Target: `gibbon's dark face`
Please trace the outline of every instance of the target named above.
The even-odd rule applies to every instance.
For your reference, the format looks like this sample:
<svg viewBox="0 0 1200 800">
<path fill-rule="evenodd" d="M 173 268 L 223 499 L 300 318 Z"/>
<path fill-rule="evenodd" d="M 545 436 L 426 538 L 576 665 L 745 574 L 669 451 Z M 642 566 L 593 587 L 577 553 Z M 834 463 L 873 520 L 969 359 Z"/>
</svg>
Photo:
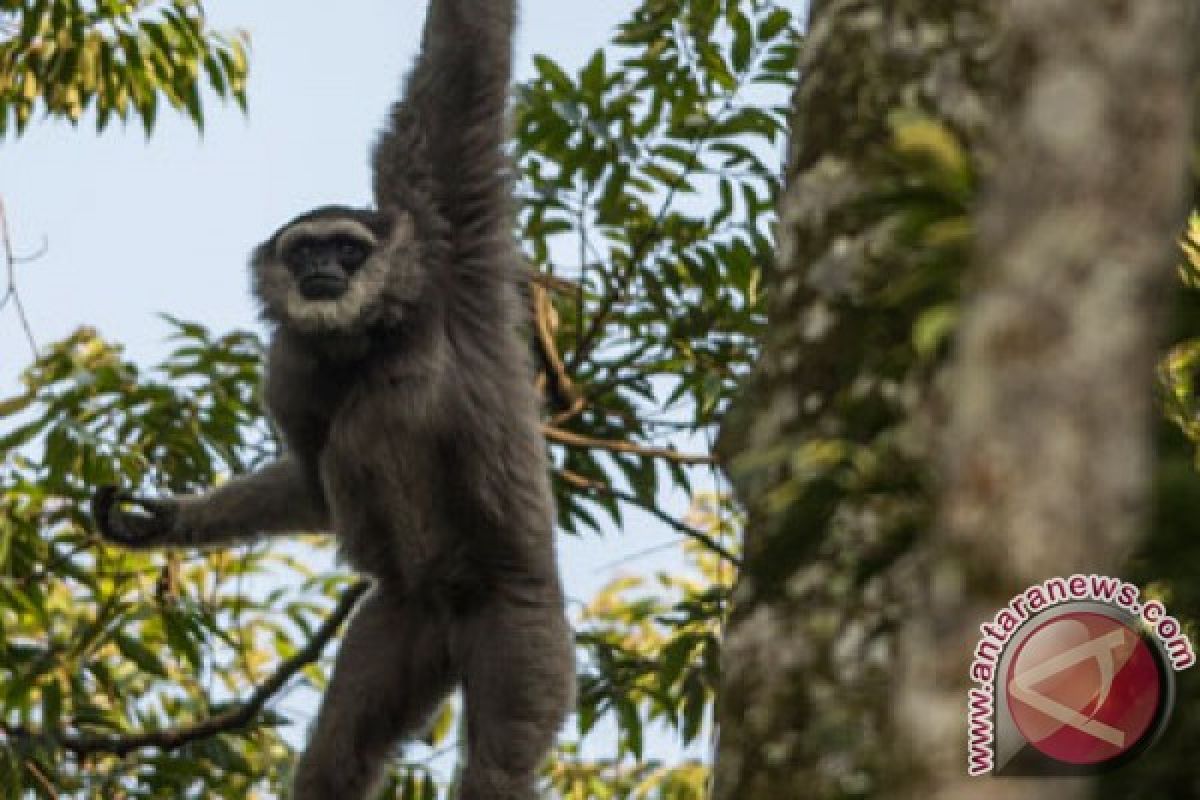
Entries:
<svg viewBox="0 0 1200 800">
<path fill-rule="evenodd" d="M 297 232 L 284 238 L 278 245 L 279 257 L 292 274 L 301 295 L 308 300 L 332 300 L 341 296 L 347 289 L 351 278 L 363 265 L 376 246 L 376 241 L 350 229 L 325 234 Z"/>
<path fill-rule="evenodd" d="M 403 315 L 405 305 L 419 297 L 425 282 L 417 257 L 411 218 L 407 215 L 338 207 L 325 207 L 303 215 L 285 225 L 255 251 L 252 263 L 255 292 L 261 301 L 265 317 L 305 333 L 353 332 L 367 326 L 397 322 Z"/>
</svg>

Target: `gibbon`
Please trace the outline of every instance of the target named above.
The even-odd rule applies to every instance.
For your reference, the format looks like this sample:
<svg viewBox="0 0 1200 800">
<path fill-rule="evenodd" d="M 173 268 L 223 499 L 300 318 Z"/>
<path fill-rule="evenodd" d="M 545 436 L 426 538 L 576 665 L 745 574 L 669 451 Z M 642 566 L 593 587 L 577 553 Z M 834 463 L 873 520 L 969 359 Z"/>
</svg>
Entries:
<svg viewBox="0 0 1200 800">
<path fill-rule="evenodd" d="M 266 403 L 284 438 L 284 452 L 277 462 L 204 493 L 160 499 L 102 486 L 93 497 L 92 511 L 103 536 L 124 546 L 140 548 L 221 546 L 252 536 L 293 531 L 332 530 L 348 563 L 373 578 L 373 587 L 351 620 L 306 751 L 294 772 L 293 800 L 356 800 L 371 792 L 395 743 L 417 731 L 453 687 L 463 688 L 467 726 L 466 762 L 460 782 L 460 800 L 531 800 L 538 767 L 570 707 L 574 680 L 573 649 L 555 557 L 552 499 L 526 340 L 521 336 L 520 260 L 512 235 L 510 167 L 503 151 L 515 0 L 431 0 L 419 58 L 372 154 L 375 209 L 324 206 L 290 221 L 253 252 L 253 288 L 272 331 L 266 374 Z"/>
</svg>

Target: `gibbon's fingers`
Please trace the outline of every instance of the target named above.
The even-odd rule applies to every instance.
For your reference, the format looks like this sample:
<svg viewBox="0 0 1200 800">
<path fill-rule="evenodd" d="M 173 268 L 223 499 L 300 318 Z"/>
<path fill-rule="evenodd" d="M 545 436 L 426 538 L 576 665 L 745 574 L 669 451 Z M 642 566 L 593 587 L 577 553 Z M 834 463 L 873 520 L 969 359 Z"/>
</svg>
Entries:
<svg viewBox="0 0 1200 800">
<path fill-rule="evenodd" d="M 141 497 L 112 485 L 97 488 L 91 503 L 92 516 L 100 533 L 106 538 L 117 543 L 129 546 L 147 545 L 167 534 L 173 526 L 176 514 L 175 502 Z M 131 506 L 128 510 L 121 506 Z"/>
</svg>

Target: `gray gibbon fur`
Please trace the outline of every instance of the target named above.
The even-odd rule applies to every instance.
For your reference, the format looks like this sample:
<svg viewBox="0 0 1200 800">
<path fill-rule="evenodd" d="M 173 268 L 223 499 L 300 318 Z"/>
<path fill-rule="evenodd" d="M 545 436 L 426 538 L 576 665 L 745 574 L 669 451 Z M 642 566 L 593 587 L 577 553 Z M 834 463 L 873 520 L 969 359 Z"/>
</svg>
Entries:
<svg viewBox="0 0 1200 800">
<path fill-rule="evenodd" d="M 293 800 L 356 800 L 371 792 L 395 743 L 417 732 L 453 687 L 463 688 L 467 728 L 466 761 L 460 780 L 460 800 L 528 800 L 535 797 L 536 771 L 570 707 L 574 677 L 572 645 L 555 558 L 552 499 L 526 340 L 521 337 L 520 260 L 512 238 L 510 167 L 503 153 L 515 0 L 431 0 L 419 58 L 372 154 L 374 209 L 322 207 L 290 221 L 254 251 L 251 263 L 254 289 L 272 331 L 266 374 L 266 403 L 286 443 L 280 460 L 204 493 L 160 499 L 102 486 L 93 497 L 92 512 L 104 537 L 130 548 L 207 547 L 287 531 L 332 530 L 348 563 L 373 578 L 373 587 L 351 620 L 309 742 L 293 776 Z"/>
</svg>

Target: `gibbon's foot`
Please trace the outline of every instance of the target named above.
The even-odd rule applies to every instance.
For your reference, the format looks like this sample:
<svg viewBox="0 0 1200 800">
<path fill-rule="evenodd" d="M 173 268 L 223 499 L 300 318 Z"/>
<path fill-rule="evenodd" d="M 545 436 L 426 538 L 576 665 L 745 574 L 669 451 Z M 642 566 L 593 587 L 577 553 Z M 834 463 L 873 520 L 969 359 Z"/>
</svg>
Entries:
<svg viewBox="0 0 1200 800">
<path fill-rule="evenodd" d="M 177 503 L 172 500 L 164 500 L 141 497 L 112 485 L 98 487 L 91 501 L 91 512 L 99 532 L 106 539 L 127 546 L 149 545 L 163 538 L 172 531 L 177 517 Z"/>
</svg>

